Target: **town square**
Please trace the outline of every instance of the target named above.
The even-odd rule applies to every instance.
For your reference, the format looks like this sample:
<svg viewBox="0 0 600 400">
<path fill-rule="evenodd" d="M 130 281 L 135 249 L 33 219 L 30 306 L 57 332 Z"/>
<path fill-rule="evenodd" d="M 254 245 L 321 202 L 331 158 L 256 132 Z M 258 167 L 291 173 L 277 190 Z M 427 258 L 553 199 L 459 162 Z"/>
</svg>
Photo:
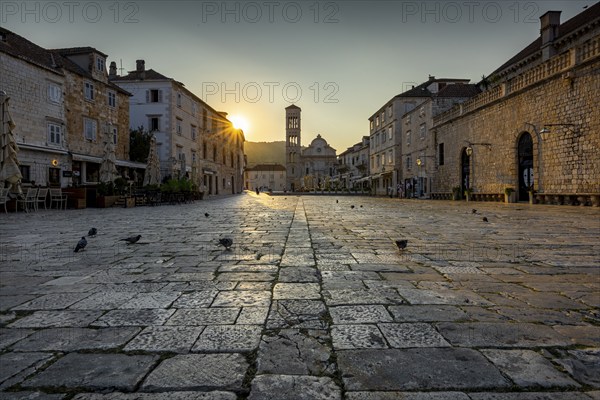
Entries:
<svg viewBox="0 0 600 400">
<path fill-rule="evenodd" d="M 229 400 L 600 400 L 600 2 L 585 0 L 447 2 L 441 1 L 81 1 L 5 1 L 0 4 L 0 400 L 34 399 Z"/>
<path fill-rule="evenodd" d="M 2 261 L 1 398 L 152 399 L 172 398 L 211 399 L 400 399 L 517 399 L 526 398 L 585 399 L 598 397 L 598 250 L 598 208 L 442 201 L 436 202 L 348 196 L 271 196 L 249 192 L 242 195 L 178 205 L 151 207 L 42 211 L 22 217 L 13 213 L 3 220 Z M 93 226 L 99 231 L 82 252 L 73 253 L 74 244 Z M 129 245 L 119 239 L 141 233 L 139 242 Z M 226 236 L 234 243 L 228 251 L 217 243 Z M 394 241 L 408 239 L 407 248 L 400 250 Z"/>
</svg>

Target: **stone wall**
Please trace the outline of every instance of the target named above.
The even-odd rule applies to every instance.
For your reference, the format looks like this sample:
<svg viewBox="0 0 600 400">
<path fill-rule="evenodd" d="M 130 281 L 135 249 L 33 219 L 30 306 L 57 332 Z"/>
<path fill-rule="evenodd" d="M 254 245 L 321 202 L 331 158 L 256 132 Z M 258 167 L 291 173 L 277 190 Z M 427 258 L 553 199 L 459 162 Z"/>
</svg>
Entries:
<svg viewBox="0 0 600 400">
<path fill-rule="evenodd" d="M 461 184 L 461 152 L 470 142 L 474 143 L 471 161 L 471 186 L 476 193 L 503 193 L 505 187 L 518 188 L 518 164 L 517 143 L 522 132 L 529 132 L 533 140 L 533 153 L 534 189 L 542 193 L 600 193 L 600 108 L 597 103 L 600 90 L 600 57 L 595 57 L 587 62 L 575 66 L 566 73 L 559 73 L 531 85 L 523 90 L 507 95 L 471 112 L 455 117 L 444 119 L 434 127 L 438 143 L 445 143 L 445 164 L 439 167 L 434 177 L 433 192 L 451 192 L 452 188 Z M 544 126 L 548 126 L 550 133 L 539 134 Z M 572 126 L 550 126 L 553 124 L 575 124 Z"/>
<path fill-rule="evenodd" d="M 129 160 L 129 96 L 99 81 L 89 80 L 77 74 L 67 71 L 66 78 L 65 104 L 67 111 L 67 132 L 66 136 L 69 149 L 73 152 L 102 158 L 104 150 L 104 138 L 106 126 L 110 123 L 117 127 L 118 137 L 115 149 L 116 159 Z M 92 141 L 86 140 L 84 136 L 84 117 L 95 120 L 97 124 L 96 140 Z M 84 83 L 86 79 L 94 84 L 94 101 L 84 100 Z M 115 108 L 108 106 L 107 95 L 108 89 L 117 93 L 117 103 Z"/>
</svg>

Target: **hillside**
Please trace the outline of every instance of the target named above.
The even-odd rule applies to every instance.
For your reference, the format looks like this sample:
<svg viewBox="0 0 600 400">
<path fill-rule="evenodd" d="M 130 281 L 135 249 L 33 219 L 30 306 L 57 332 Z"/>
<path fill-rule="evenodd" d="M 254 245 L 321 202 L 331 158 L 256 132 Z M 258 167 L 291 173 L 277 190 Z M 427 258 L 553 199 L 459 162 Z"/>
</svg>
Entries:
<svg viewBox="0 0 600 400">
<path fill-rule="evenodd" d="M 249 167 L 259 164 L 266 163 L 275 163 L 283 165 L 285 164 L 285 141 L 265 142 L 254 142 L 246 141 L 244 144 L 244 151 L 247 156 Z"/>
</svg>

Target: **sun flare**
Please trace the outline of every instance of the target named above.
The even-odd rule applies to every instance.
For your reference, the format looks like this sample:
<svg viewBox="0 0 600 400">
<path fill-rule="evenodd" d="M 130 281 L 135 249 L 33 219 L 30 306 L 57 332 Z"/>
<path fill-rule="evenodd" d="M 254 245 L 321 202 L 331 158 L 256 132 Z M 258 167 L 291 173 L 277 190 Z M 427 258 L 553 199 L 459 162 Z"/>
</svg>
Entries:
<svg viewBox="0 0 600 400">
<path fill-rule="evenodd" d="M 232 123 L 233 125 L 236 129 L 240 129 L 247 133 L 248 130 L 250 125 L 248 121 L 245 117 L 238 115 L 232 115 L 227 117 Z"/>
</svg>

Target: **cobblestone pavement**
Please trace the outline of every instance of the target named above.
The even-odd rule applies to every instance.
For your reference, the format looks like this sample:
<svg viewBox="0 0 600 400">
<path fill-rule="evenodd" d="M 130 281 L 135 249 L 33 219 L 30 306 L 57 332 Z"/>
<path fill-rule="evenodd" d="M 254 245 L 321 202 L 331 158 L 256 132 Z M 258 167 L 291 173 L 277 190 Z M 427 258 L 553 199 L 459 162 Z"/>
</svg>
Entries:
<svg viewBox="0 0 600 400">
<path fill-rule="evenodd" d="M 600 244 L 600 211 L 594 208 L 513 204 L 423 201 L 337 196 L 271 196 L 246 194 L 176 206 L 56 211 L 0 215 L 0 399 L 311 399 L 511 400 L 600 398 Z M 73 253 L 74 244 L 93 226 L 99 230 L 83 252 Z M 216 245 L 221 237 L 234 238 L 230 251 Z M 141 233 L 140 242 L 130 245 L 118 239 Z M 408 238 L 408 249 L 399 252 L 394 240 Z"/>
</svg>

